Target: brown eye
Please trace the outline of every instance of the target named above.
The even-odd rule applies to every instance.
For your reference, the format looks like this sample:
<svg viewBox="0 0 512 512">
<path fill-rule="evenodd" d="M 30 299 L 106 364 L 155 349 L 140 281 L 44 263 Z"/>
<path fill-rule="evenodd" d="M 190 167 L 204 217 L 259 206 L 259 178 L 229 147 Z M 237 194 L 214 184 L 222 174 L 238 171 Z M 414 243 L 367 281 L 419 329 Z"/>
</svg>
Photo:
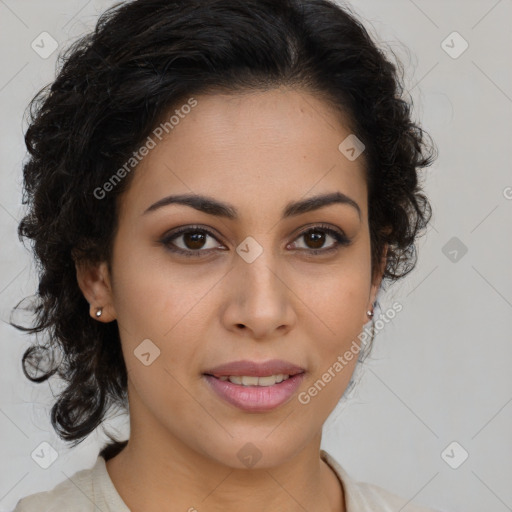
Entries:
<svg viewBox="0 0 512 512">
<path fill-rule="evenodd" d="M 200 256 L 210 252 L 210 250 L 220 247 L 219 245 L 210 243 L 210 247 L 206 247 L 210 239 L 217 240 L 211 232 L 203 228 L 189 226 L 170 233 L 163 238 L 161 242 L 169 251 L 187 256 Z M 181 240 L 180 243 L 175 242 Z"/>
<path fill-rule="evenodd" d="M 306 242 L 309 248 L 319 249 L 323 246 L 325 242 L 326 234 L 323 232 L 315 230 L 312 230 L 303 235 L 304 236 L 304 240 L 308 241 L 309 239 L 310 245 Z"/>
<path fill-rule="evenodd" d="M 338 250 L 340 246 L 346 246 L 350 244 L 350 240 L 341 232 L 330 227 L 326 226 L 316 226 L 301 233 L 296 240 L 304 239 L 305 248 L 299 247 L 294 247 L 308 252 L 313 255 L 330 253 L 330 252 Z M 335 241 L 326 248 L 322 248 L 328 239 L 329 237 Z M 293 245 L 297 245 L 295 241 Z"/>
<path fill-rule="evenodd" d="M 193 232 L 187 232 L 182 235 L 184 243 L 187 249 L 201 249 L 205 243 L 207 235 L 204 233 L 195 231 Z"/>
</svg>

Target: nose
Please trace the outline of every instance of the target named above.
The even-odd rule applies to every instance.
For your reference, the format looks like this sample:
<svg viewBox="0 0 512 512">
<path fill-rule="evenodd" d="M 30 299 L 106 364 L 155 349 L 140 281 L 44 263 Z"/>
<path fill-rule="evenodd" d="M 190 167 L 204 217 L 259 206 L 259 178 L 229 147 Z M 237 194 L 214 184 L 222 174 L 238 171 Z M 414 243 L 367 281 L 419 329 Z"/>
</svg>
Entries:
<svg viewBox="0 0 512 512">
<path fill-rule="evenodd" d="M 249 337 L 260 340 L 284 335 L 292 329 L 296 321 L 295 303 L 298 299 L 294 292 L 290 277 L 286 271 L 284 265 L 280 265 L 270 249 L 264 249 L 262 253 L 250 263 L 240 257 L 236 257 L 232 269 L 226 277 L 225 287 L 226 291 L 226 299 L 222 316 L 222 321 L 226 329 L 243 333 Z"/>
</svg>

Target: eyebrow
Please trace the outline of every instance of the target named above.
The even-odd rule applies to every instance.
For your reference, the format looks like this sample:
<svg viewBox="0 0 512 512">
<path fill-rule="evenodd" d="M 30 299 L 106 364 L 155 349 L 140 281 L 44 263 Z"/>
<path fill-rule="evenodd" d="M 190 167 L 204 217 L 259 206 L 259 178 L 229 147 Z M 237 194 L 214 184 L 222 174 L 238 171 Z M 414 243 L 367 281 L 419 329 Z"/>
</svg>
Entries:
<svg viewBox="0 0 512 512">
<path fill-rule="evenodd" d="M 143 215 L 171 204 L 180 204 L 188 206 L 207 214 L 226 218 L 232 220 L 238 220 L 238 213 L 235 207 L 231 205 L 207 196 L 192 194 L 184 194 L 180 195 L 170 195 L 159 200 L 147 208 L 143 213 Z M 282 219 L 296 216 L 334 204 L 345 204 L 355 208 L 361 221 L 361 210 L 358 204 L 352 199 L 346 195 L 340 192 L 334 192 L 315 196 L 298 201 L 288 203 L 283 210 Z"/>
</svg>

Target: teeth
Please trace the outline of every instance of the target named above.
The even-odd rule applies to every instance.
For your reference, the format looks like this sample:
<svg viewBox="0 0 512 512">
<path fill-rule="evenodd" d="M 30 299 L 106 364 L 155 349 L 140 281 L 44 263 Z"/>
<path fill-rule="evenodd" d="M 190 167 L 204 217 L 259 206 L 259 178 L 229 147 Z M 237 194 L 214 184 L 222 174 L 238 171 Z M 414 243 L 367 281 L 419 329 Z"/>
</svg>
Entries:
<svg viewBox="0 0 512 512">
<path fill-rule="evenodd" d="M 283 374 L 276 374 L 278 375 L 264 376 L 266 377 L 246 376 L 219 376 L 218 378 L 223 381 L 227 381 L 228 379 L 231 383 L 247 386 L 270 386 L 288 379 L 291 376 Z"/>
</svg>

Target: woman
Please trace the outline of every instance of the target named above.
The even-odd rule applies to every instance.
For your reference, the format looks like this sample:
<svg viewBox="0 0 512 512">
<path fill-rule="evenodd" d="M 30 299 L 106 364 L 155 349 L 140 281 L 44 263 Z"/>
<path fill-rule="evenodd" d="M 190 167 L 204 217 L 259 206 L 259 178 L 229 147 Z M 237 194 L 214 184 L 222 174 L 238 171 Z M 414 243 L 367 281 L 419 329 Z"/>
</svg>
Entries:
<svg viewBox="0 0 512 512">
<path fill-rule="evenodd" d="M 135 0 L 110 9 L 100 19 L 95 31 L 72 46 L 54 83 L 35 98 L 26 140 L 31 159 L 24 166 L 25 200 L 30 209 L 19 226 L 19 235 L 33 240 L 41 271 L 35 325 L 24 330 L 49 333 L 49 346 L 29 348 L 23 359 L 26 376 L 39 383 L 57 372 L 68 384 L 52 409 L 51 421 L 60 437 L 76 446 L 101 424 L 111 407 L 125 407 L 130 413 L 130 439 L 105 446 L 93 467 L 79 472 L 50 491 L 19 500 L 15 511 L 51 510 L 170 511 L 292 510 L 354 512 L 384 510 L 427 511 L 374 485 L 358 483 L 320 446 L 323 424 L 348 387 L 355 368 L 372 347 L 364 335 L 383 281 L 398 281 L 415 266 L 415 241 L 430 219 L 430 205 L 419 184 L 419 171 L 433 162 L 434 150 L 425 143 L 425 133 L 412 120 L 395 67 L 377 48 L 359 21 L 345 10 L 327 0 L 178 0 Z M 46 357 L 46 373 L 34 373 Z"/>
</svg>

